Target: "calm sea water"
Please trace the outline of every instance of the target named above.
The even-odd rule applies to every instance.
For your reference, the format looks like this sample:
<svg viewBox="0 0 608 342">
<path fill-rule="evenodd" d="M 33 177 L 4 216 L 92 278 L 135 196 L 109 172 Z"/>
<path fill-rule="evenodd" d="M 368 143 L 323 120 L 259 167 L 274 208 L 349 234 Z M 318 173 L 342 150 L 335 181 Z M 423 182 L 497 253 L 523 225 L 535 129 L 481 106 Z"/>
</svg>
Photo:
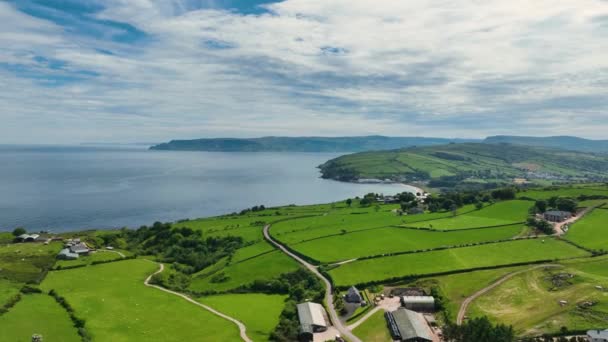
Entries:
<svg viewBox="0 0 608 342">
<path fill-rule="evenodd" d="M 371 192 L 391 194 L 412 189 L 402 185 L 372 184 L 350 184 L 321 179 L 316 166 L 339 155 L 334 153 L 225 153 L 149 151 L 142 148 L 42 147 L 5 147 L 0 147 L 0 230 L 10 230 L 20 225 L 32 230 L 48 229 L 54 231 L 62 231 L 90 228 L 135 227 L 157 221 L 172 221 L 185 218 L 194 218 L 228 213 L 261 204 L 266 206 L 321 203 L 339 200 Z"/>
</svg>

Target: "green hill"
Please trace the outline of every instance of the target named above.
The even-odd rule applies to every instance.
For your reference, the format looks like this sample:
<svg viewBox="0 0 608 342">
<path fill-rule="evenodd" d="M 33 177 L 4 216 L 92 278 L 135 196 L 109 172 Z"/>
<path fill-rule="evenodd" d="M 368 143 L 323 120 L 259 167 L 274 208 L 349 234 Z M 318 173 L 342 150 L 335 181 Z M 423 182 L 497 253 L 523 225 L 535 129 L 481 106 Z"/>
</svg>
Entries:
<svg viewBox="0 0 608 342">
<path fill-rule="evenodd" d="M 517 136 L 491 136 L 493 137 L 488 137 L 482 142 L 495 144 L 500 143 L 507 143 L 512 144 L 534 146 L 554 148 L 576 151 L 600 153 L 608 153 L 608 140 L 593 140 L 570 136 L 535 137 Z"/>
<path fill-rule="evenodd" d="M 345 181 L 363 181 L 371 179 L 389 180 L 403 182 L 430 181 L 431 187 L 451 187 L 465 182 L 474 183 L 502 184 L 513 182 L 513 178 L 525 178 L 531 181 L 572 181 L 587 180 L 602 181 L 608 179 L 608 156 L 603 155 L 546 148 L 506 144 L 466 143 L 423 147 L 417 147 L 395 150 L 356 153 L 335 158 L 320 166 L 323 178 Z"/>
</svg>

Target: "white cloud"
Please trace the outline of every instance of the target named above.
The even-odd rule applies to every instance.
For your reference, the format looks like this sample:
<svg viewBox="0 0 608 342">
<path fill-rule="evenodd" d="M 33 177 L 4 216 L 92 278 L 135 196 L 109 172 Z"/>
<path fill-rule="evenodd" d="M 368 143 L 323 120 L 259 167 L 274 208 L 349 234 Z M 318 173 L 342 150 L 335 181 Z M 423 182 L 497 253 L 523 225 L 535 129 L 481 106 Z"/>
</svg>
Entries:
<svg viewBox="0 0 608 342">
<path fill-rule="evenodd" d="M 208 136 L 309 135 L 343 135 L 370 134 L 480 137 L 491 134 L 575 134 L 603 139 L 608 128 L 608 27 L 599 23 L 608 13 L 608 2 L 599 0 L 469 1 L 289 0 L 267 6 L 269 12 L 250 16 L 223 10 L 211 1 L 202 1 L 107 0 L 96 18 L 128 23 L 149 34 L 149 40 L 132 45 L 68 32 L 58 25 L 25 15 L 9 5 L 0 3 L 0 44 L 11 47 L 0 51 L 0 63 L 27 65 L 41 73 L 43 79 L 85 70 L 98 75 L 51 87 L 37 78 L 0 68 L 0 93 L 1 119 L 8 124 L 0 126 L 0 142 L 30 142 L 36 136 L 42 142 L 53 142 L 162 140 Z M 66 62 L 60 70 L 50 70 L 32 57 L 38 55 Z"/>
</svg>

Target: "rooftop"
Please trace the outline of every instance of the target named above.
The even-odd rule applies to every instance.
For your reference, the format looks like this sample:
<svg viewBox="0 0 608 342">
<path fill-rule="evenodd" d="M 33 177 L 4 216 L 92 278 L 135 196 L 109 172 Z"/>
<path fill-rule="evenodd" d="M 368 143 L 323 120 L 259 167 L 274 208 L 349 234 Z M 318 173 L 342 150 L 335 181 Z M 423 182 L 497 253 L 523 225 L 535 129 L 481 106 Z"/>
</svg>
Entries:
<svg viewBox="0 0 608 342">
<path fill-rule="evenodd" d="M 321 304 L 309 302 L 304 302 L 306 303 L 297 304 L 298 317 L 301 325 L 303 329 L 303 331 L 305 327 L 317 326 L 324 327 L 328 326 L 323 315 L 324 309 Z"/>
<path fill-rule="evenodd" d="M 391 313 L 394 318 L 400 333 L 402 340 L 417 339 L 422 339 L 432 341 L 432 337 L 427 324 L 423 316 L 420 314 L 413 311 L 401 308 Z"/>
</svg>

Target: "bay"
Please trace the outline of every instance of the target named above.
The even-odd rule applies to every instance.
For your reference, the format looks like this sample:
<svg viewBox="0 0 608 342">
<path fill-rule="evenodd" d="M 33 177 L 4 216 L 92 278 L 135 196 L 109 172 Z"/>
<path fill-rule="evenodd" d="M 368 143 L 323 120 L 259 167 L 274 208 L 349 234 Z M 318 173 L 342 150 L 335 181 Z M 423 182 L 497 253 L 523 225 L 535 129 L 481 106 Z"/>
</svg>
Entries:
<svg viewBox="0 0 608 342">
<path fill-rule="evenodd" d="M 169 221 L 226 214 L 256 205 L 275 206 L 279 205 L 325 203 L 362 195 L 369 192 L 393 194 L 414 189 L 400 184 L 353 184 L 321 179 L 316 166 L 341 154 L 333 153 L 247 153 L 149 151 L 140 147 L 66 147 L 0 146 L 0 230 L 7 231 L 21 225 L 32 231 L 47 230 L 58 232 L 71 230 L 134 227 L 159 221 Z"/>
</svg>

